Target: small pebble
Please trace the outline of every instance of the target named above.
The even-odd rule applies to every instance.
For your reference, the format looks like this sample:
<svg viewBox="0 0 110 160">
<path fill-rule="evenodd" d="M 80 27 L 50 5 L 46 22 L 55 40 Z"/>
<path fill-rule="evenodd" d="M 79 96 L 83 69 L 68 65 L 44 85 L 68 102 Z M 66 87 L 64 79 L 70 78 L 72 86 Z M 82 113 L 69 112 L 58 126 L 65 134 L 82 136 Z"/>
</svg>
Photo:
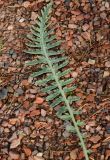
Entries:
<svg viewBox="0 0 110 160">
<path fill-rule="evenodd" d="M 73 78 L 77 78 L 78 74 L 78 72 L 75 72 L 75 71 L 71 73 L 71 75 Z"/>
<path fill-rule="evenodd" d="M 35 103 L 38 104 L 42 104 L 44 101 L 45 100 L 41 97 L 36 97 Z"/>
<path fill-rule="evenodd" d="M 105 67 L 109 68 L 110 66 L 110 61 L 108 61 L 105 63 Z"/>
<path fill-rule="evenodd" d="M 41 114 L 44 118 L 46 115 L 46 111 L 43 109 L 41 109 Z"/>
<path fill-rule="evenodd" d="M 18 21 L 21 23 L 25 21 L 25 20 L 26 19 L 22 18 Z"/>
<path fill-rule="evenodd" d="M 77 150 L 73 150 L 70 152 L 70 156 L 72 160 L 76 160 L 77 158 Z"/>
<path fill-rule="evenodd" d="M 24 92 L 22 88 L 18 88 L 16 91 L 16 92 L 18 95 L 22 95 Z"/>
<path fill-rule="evenodd" d="M 4 62 L 0 62 L 0 68 L 4 67 L 5 62 L 4 64 Z"/>
<path fill-rule="evenodd" d="M 8 28 L 8 30 L 13 30 L 14 26 L 13 28 L 13 25 L 9 25 Z"/>
<path fill-rule="evenodd" d="M 102 19 L 106 19 L 106 15 L 107 16 L 105 12 L 102 12 L 100 15 L 100 16 Z"/>
<path fill-rule="evenodd" d="M 90 130 L 90 126 L 88 125 L 86 125 L 86 130 L 89 131 Z"/>
<path fill-rule="evenodd" d="M 32 12 L 31 15 L 31 20 L 35 21 L 37 19 L 38 15 L 36 12 Z"/>
<path fill-rule="evenodd" d="M 29 7 L 31 3 L 29 1 L 25 1 L 22 5 L 24 8 L 28 8 Z"/>
<path fill-rule="evenodd" d="M 26 133 L 26 135 L 29 135 L 31 132 L 30 128 L 26 127 L 24 129 L 24 133 Z"/>
<path fill-rule="evenodd" d="M 89 29 L 89 25 L 88 24 L 84 24 L 82 27 L 83 31 L 87 31 Z"/>
<path fill-rule="evenodd" d="M 70 24 L 69 23 L 68 28 L 73 29 L 77 29 L 78 26 L 74 24 Z"/>
<path fill-rule="evenodd" d="M 40 152 L 38 153 L 37 154 L 38 157 L 42 157 L 43 155 L 44 154 Z"/>
<path fill-rule="evenodd" d="M 70 135 L 70 133 L 65 130 L 63 133 L 64 138 L 68 138 Z"/>
<path fill-rule="evenodd" d="M 110 3 L 109 2 L 105 2 L 105 6 L 108 10 L 110 6 Z"/>
<path fill-rule="evenodd" d="M 37 93 L 37 89 L 31 89 L 29 90 L 31 94 L 36 94 Z"/>
<path fill-rule="evenodd" d="M 5 128 L 4 131 L 5 133 L 9 133 L 11 131 L 7 128 Z"/>
<path fill-rule="evenodd" d="M 3 88 L 1 89 L 0 90 L 0 100 L 5 99 L 7 96 L 8 92 L 7 88 Z"/>
<path fill-rule="evenodd" d="M 16 160 L 20 158 L 20 155 L 14 152 L 10 151 L 9 153 L 9 157 L 13 160 Z"/>
<path fill-rule="evenodd" d="M 28 80 L 27 79 L 23 79 L 25 80 L 22 80 L 22 85 L 24 86 L 28 86 L 29 84 Z"/>
<path fill-rule="evenodd" d="M 109 71 L 104 71 L 103 78 L 108 77 L 110 75 Z"/>
<path fill-rule="evenodd" d="M 110 134 L 110 124 L 108 124 L 106 128 L 107 134 Z"/>
<path fill-rule="evenodd" d="M 91 59 L 89 59 L 88 62 L 88 64 L 94 65 L 95 64 L 95 60 Z"/>
<path fill-rule="evenodd" d="M 15 59 L 17 58 L 17 56 L 16 52 L 13 52 L 12 58 Z"/>
<path fill-rule="evenodd" d="M 101 155 L 101 159 L 99 160 L 104 160 L 105 158 L 105 156 L 103 155 Z"/>
<path fill-rule="evenodd" d="M 44 160 L 44 158 L 43 157 L 35 156 L 34 156 L 34 160 Z M 33 160 L 32 158 L 31 160 Z"/>
</svg>

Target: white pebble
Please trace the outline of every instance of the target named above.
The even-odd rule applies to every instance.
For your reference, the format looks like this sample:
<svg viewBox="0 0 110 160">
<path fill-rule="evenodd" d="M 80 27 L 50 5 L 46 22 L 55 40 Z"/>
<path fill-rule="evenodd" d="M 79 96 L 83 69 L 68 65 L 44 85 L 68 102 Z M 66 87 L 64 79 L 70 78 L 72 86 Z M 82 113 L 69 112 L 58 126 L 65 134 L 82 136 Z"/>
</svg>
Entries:
<svg viewBox="0 0 110 160">
<path fill-rule="evenodd" d="M 41 109 L 41 114 L 44 118 L 46 115 L 46 111 L 43 109 Z"/>
</svg>

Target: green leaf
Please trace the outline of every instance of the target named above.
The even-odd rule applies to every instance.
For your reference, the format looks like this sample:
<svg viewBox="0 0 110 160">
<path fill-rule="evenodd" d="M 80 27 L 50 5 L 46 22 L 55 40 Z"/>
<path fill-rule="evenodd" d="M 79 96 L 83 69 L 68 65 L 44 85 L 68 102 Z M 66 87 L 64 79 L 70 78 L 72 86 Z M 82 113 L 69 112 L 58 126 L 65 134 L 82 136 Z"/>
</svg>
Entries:
<svg viewBox="0 0 110 160">
<path fill-rule="evenodd" d="M 82 121 L 78 120 L 77 123 L 78 126 L 84 126 L 86 124 Z"/>
<path fill-rule="evenodd" d="M 46 44 L 48 42 L 51 42 L 56 39 L 56 36 L 54 35 L 49 36 L 51 37 L 46 37 L 45 40 Z"/>
<path fill-rule="evenodd" d="M 73 78 L 71 78 L 67 80 L 66 81 L 62 80 L 59 81 L 62 87 L 63 87 L 73 82 Z"/>
<path fill-rule="evenodd" d="M 39 38 L 35 38 L 31 35 L 27 35 L 27 38 L 32 41 L 35 42 L 40 43 L 41 39 Z"/>
<path fill-rule="evenodd" d="M 48 51 L 48 55 L 51 56 L 57 56 L 63 53 L 63 50 L 57 52 L 52 50 L 53 51 L 49 50 L 51 51 Z"/>
<path fill-rule="evenodd" d="M 67 127 L 66 125 L 66 129 L 68 132 L 72 132 L 75 133 L 76 131 L 74 126 L 70 125 L 68 125 Z"/>
<path fill-rule="evenodd" d="M 24 50 L 25 53 L 37 55 L 43 55 L 43 52 L 41 50 L 37 49 L 35 50 L 27 50 L 29 51 Z"/>
<path fill-rule="evenodd" d="M 75 86 L 71 86 L 73 87 L 67 88 L 68 87 L 63 88 L 64 92 L 66 93 L 74 91 L 77 87 Z"/>
<path fill-rule="evenodd" d="M 44 60 L 46 59 L 41 58 L 43 59 L 36 59 L 26 63 L 26 65 L 31 65 L 31 66 L 39 64 L 46 64 L 48 63 Z"/>
<path fill-rule="evenodd" d="M 31 77 L 36 77 L 40 79 L 35 83 L 39 83 L 45 86 L 46 87 L 41 90 L 49 94 L 48 95 L 47 100 L 52 102 L 51 103 L 51 107 L 55 107 L 61 103 L 65 106 L 62 106 L 57 112 L 57 116 L 61 119 L 66 121 L 71 120 L 72 120 L 73 124 L 73 126 L 69 126 L 67 127 L 68 131 L 72 131 L 72 133 L 75 129 L 82 145 L 84 151 L 85 157 L 86 160 L 89 160 L 88 154 L 82 134 L 80 132 L 79 126 L 82 126 L 82 122 L 75 119 L 75 115 L 80 113 L 69 105 L 74 101 L 78 100 L 79 98 L 75 96 L 73 96 L 69 97 L 67 93 L 72 91 L 76 88 L 74 86 L 69 88 L 67 86 L 72 83 L 74 79 L 70 78 L 66 80 L 62 80 L 65 75 L 69 73 L 70 73 L 71 69 L 62 71 L 61 69 L 63 69 L 68 63 L 67 57 L 60 55 L 61 51 L 56 52 L 52 49 L 58 50 L 58 47 L 61 43 L 61 41 L 54 40 L 57 38 L 51 34 L 54 33 L 54 29 L 52 27 L 48 28 L 50 24 L 48 22 L 49 17 L 50 19 L 50 14 L 51 4 L 48 4 L 41 12 L 41 16 L 38 16 L 38 20 L 36 24 L 36 25 L 31 28 L 32 36 L 29 37 L 30 42 L 26 45 L 34 49 L 27 51 L 27 53 L 32 54 L 39 55 L 36 59 L 28 63 L 28 64 L 33 65 L 40 64 L 40 71 L 38 68 L 38 71 L 33 73 Z"/>
<path fill-rule="evenodd" d="M 43 25 L 45 25 L 43 24 L 43 18 L 39 16 L 37 18 L 38 18 L 37 25 L 41 29 L 42 28 L 43 30 L 42 31 L 44 31 L 44 28 Z M 41 30 L 40 31 L 41 31 Z M 37 32 L 37 31 L 36 31 Z M 39 33 L 40 34 L 40 33 Z"/>
<path fill-rule="evenodd" d="M 47 76 L 45 79 L 41 80 L 37 80 L 36 83 L 36 84 L 40 84 L 40 85 L 48 83 L 50 81 L 54 80 L 53 76 L 51 75 Z"/>
<path fill-rule="evenodd" d="M 42 18 L 39 14 L 37 17 L 37 24 L 39 27 L 40 28 L 42 21 L 43 16 Z"/>
<path fill-rule="evenodd" d="M 52 3 L 49 3 L 46 8 L 45 6 L 43 10 L 41 10 L 42 17 L 44 18 L 45 21 L 47 19 L 48 20 L 49 15 L 49 11 L 51 11 L 52 5 Z"/>
<path fill-rule="evenodd" d="M 47 73 L 51 72 L 49 68 L 42 68 L 42 70 L 37 72 L 33 72 L 35 73 L 31 74 L 31 77 L 35 78 L 36 77 L 40 76 Z"/>
<path fill-rule="evenodd" d="M 59 58 L 51 58 L 51 63 L 54 63 L 52 64 L 57 63 L 64 61 L 65 59 L 66 61 L 66 57 L 63 57 Z"/>
<path fill-rule="evenodd" d="M 68 114 L 63 115 L 59 116 L 60 119 L 65 120 L 71 120 L 71 116 Z"/>
<path fill-rule="evenodd" d="M 59 104 L 64 101 L 62 97 L 60 97 L 56 99 L 55 100 L 52 104 L 51 102 L 51 107 L 53 108 Z"/>
<path fill-rule="evenodd" d="M 41 31 L 41 29 L 40 28 L 36 26 L 32 26 L 32 28 L 30 29 L 33 29 L 36 33 L 37 31 L 39 35 Z M 42 18 L 41 17 L 41 19 L 42 19 Z"/>
<path fill-rule="evenodd" d="M 39 32 L 38 34 L 35 30 L 31 29 L 31 33 L 35 36 L 41 38 L 41 36 Z"/>
<path fill-rule="evenodd" d="M 76 96 L 68 96 L 68 100 L 70 104 L 71 104 L 76 101 L 80 100 L 80 98 Z"/>
<path fill-rule="evenodd" d="M 56 92 L 51 94 L 52 95 L 47 96 L 46 100 L 49 101 L 53 100 L 61 94 L 58 89 L 57 91 L 56 89 Z"/>
<path fill-rule="evenodd" d="M 88 155 L 89 154 L 93 153 L 93 151 L 89 149 L 90 150 L 87 150 Z"/>
<path fill-rule="evenodd" d="M 76 115 L 80 115 L 81 113 L 82 112 L 78 111 L 73 110 L 73 114 Z"/>
<path fill-rule="evenodd" d="M 55 42 L 51 44 L 47 44 L 47 48 L 48 50 L 59 46 L 61 43 L 61 41 L 56 41 L 58 42 Z"/>
<path fill-rule="evenodd" d="M 67 111 L 67 107 L 66 106 L 62 106 L 61 109 L 60 107 L 56 114 L 58 116 L 62 116 L 62 114 L 63 114 Z"/>
<path fill-rule="evenodd" d="M 86 140 L 84 139 L 88 136 L 86 134 L 82 134 L 83 139 Z"/>
<path fill-rule="evenodd" d="M 56 70 L 59 70 L 65 67 L 65 65 L 66 67 L 69 62 L 66 58 L 66 60 L 64 62 L 58 65 L 56 65 Z"/>
<path fill-rule="evenodd" d="M 36 42 L 36 44 L 28 43 L 26 43 L 27 46 L 31 48 L 40 48 L 42 46 L 40 44 Z"/>
<path fill-rule="evenodd" d="M 62 77 L 70 73 L 71 71 L 71 69 L 68 69 L 64 71 L 59 73 L 58 74 L 59 77 Z"/>
<path fill-rule="evenodd" d="M 54 31 L 54 29 L 50 29 L 49 31 L 45 31 L 44 34 L 44 39 L 51 35 Z"/>
<path fill-rule="evenodd" d="M 47 93 L 48 92 L 52 91 L 52 90 L 57 88 L 58 86 L 54 84 L 55 85 L 51 85 L 42 89 L 42 91 Z"/>
</svg>

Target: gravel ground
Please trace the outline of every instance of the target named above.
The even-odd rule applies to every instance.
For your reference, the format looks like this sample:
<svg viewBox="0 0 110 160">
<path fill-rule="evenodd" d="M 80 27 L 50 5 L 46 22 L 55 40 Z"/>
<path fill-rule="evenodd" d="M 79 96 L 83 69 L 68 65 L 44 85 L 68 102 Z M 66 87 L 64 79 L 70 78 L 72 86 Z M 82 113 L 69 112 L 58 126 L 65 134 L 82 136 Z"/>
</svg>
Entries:
<svg viewBox="0 0 110 160">
<path fill-rule="evenodd" d="M 30 30 L 30 25 L 35 24 L 35 20 L 40 12 L 40 10 L 49 1 L 39 0 L 34 1 L 32 0 L 25 1 L 19 0 L 20 1 L 12 0 L 1 0 L 0 3 L 0 56 L 0 145 L 0 159 L 3 160 L 78 160 L 84 160 L 84 156 L 82 151 L 78 144 L 78 140 L 76 136 L 68 133 L 65 129 L 69 122 L 63 122 L 56 117 L 55 111 L 51 109 L 45 100 L 45 94 L 41 93 L 40 88 L 33 83 L 33 79 L 29 78 L 30 73 L 35 69 L 26 67 L 24 66 L 25 62 L 33 58 L 23 52 L 26 47 L 25 43 L 27 42 L 26 36 Z M 110 2 L 106 0 L 92 0 L 94 1 L 84 0 L 75 1 L 67 0 L 63 1 L 55 0 L 53 6 L 51 21 L 54 27 L 57 38 L 63 40 L 61 48 L 65 49 L 65 53 L 70 60 L 69 68 L 70 67 L 74 68 L 70 76 L 75 78 L 75 84 L 78 86 L 74 93 L 81 98 L 75 105 L 77 109 L 82 109 L 82 115 L 76 118 L 85 120 L 85 126 L 81 130 L 86 135 L 87 147 L 92 150 L 90 157 L 91 160 L 110 160 L 110 40 L 109 35 L 110 31 L 109 27 L 110 19 Z"/>
</svg>

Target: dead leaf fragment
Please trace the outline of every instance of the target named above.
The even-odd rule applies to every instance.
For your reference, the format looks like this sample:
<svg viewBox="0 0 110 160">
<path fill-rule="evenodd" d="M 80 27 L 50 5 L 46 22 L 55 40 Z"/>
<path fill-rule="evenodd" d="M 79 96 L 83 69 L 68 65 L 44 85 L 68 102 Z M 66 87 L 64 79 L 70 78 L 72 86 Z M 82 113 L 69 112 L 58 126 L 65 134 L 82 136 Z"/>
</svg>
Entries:
<svg viewBox="0 0 110 160">
<path fill-rule="evenodd" d="M 72 150 L 70 153 L 70 157 L 72 160 L 76 160 L 77 158 L 77 150 Z"/>
<path fill-rule="evenodd" d="M 92 136 L 89 140 L 94 143 L 98 143 L 96 142 L 100 141 L 101 137 L 98 135 L 94 136 Z"/>
<path fill-rule="evenodd" d="M 101 143 L 99 143 L 97 144 L 92 146 L 93 149 L 96 149 L 101 146 Z"/>
<path fill-rule="evenodd" d="M 68 47 L 72 47 L 73 45 L 72 39 L 71 41 L 70 39 L 67 43 Z"/>
<path fill-rule="evenodd" d="M 77 21 L 80 21 L 84 19 L 84 16 L 81 14 L 76 17 Z"/>
<path fill-rule="evenodd" d="M 25 151 L 26 156 L 30 156 L 32 152 L 30 148 L 28 148 L 25 146 L 24 148 L 23 146 L 24 153 Z"/>
<path fill-rule="evenodd" d="M 92 102 L 94 101 L 95 95 L 93 94 L 89 94 L 86 99 L 87 101 Z"/>
<path fill-rule="evenodd" d="M 82 27 L 83 31 L 87 31 L 89 29 L 89 25 L 88 24 L 84 24 Z"/>
<path fill-rule="evenodd" d="M 22 81 L 22 85 L 25 86 L 29 86 L 29 84 L 28 80 L 25 79 Z"/>
<path fill-rule="evenodd" d="M 105 160 L 108 160 L 110 157 L 110 149 L 109 149 L 107 150 L 106 151 L 106 155 Z"/>
<path fill-rule="evenodd" d="M 15 148 L 20 145 L 21 139 L 22 138 L 17 138 L 19 139 L 14 139 L 11 144 L 10 146 L 10 150 L 11 149 Z"/>
<path fill-rule="evenodd" d="M 80 15 L 81 12 L 78 10 L 72 10 L 71 12 L 72 14 L 77 16 Z"/>
<path fill-rule="evenodd" d="M 23 107 L 26 109 L 28 109 L 30 105 L 29 101 L 26 101 L 23 103 Z"/>
<path fill-rule="evenodd" d="M 1 8 L 4 3 L 2 0 L 0 0 L 0 6 Z"/>
<path fill-rule="evenodd" d="M 36 121 L 35 123 L 35 127 L 40 129 L 43 128 L 47 128 L 48 124 L 45 122 L 40 122 Z"/>
<path fill-rule="evenodd" d="M 32 12 L 31 15 L 31 20 L 35 21 L 38 16 L 36 12 Z"/>
<path fill-rule="evenodd" d="M 91 37 L 90 32 L 86 32 L 88 31 L 82 33 L 82 37 L 86 40 L 90 41 L 91 39 Z"/>
<path fill-rule="evenodd" d="M 18 160 L 20 156 L 18 156 L 20 155 L 11 151 L 9 153 L 9 157 L 13 160 Z"/>
<path fill-rule="evenodd" d="M 40 110 L 34 110 L 30 113 L 30 117 L 32 117 L 40 115 Z"/>
</svg>

